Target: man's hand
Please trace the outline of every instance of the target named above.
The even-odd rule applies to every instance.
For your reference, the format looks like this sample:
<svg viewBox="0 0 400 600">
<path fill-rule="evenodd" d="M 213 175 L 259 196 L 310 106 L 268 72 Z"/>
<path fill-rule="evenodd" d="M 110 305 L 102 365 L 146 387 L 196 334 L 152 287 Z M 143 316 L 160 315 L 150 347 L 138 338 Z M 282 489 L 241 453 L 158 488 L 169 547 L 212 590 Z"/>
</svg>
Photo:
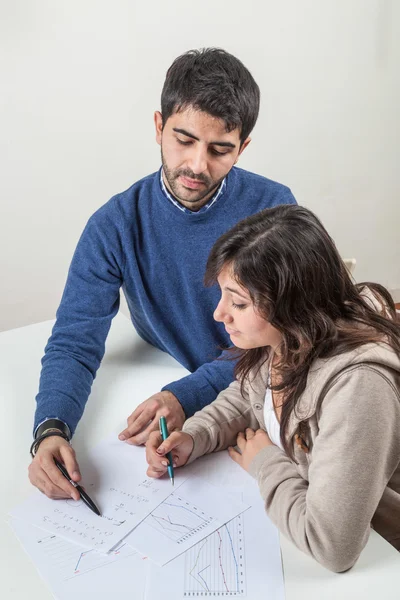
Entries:
<svg viewBox="0 0 400 600">
<path fill-rule="evenodd" d="M 162 476 L 167 471 L 168 461 L 165 454 L 172 452 L 173 467 L 179 467 L 185 465 L 192 451 L 194 443 L 193 439 L 189 434 L 179 431 L 173 432 L 163 443 L 161 435 L 158 431 L 153 431 L 150 435 L 146 444 L 146 459 L 149 465 L 147 472 L 147 476 L 158 478 Z"/>
<path fill-rule="evenodd" d="M 146 443 L 151 432 L 159 430 L 159 420 L 162 415 L 167 419 L 167 426 L 170 433 L 176 429 L 181 429 L 185 419 L 185 415 L 182 406 L 176 397 L 170 391 L 163 391 L 155 394 L 145 401 L 141 403 L 131 415 L 127 418 L 128 427 L 119 434 L 119 439 L 134 445 L 140 445 Z"/>
<path fill-rule="evenodd" d="M 247 471 L 252 461 L 259 452 L 264 448 L 273 444 L 270 439 L 267 433 L 261 429 L 255 431 L 249 428 L 246 428 L 245 433 L 240 432 L 237 437 L 237 445 L 240 451 L 240 453 L 232 447 L 228 448 L 229 455 L 234 461 Z"/>
<path fill-rule="evenodd" d="M 56 457 L 60 462 L 64 464 L 72 480 L 79 483 L 81 477 L 79 467 L 75 457 L 75 452 L 67 441 L 58 436 L 50 436 L 41 442 L 34 458 L 29 467 L 29 478 L 32 484 L 47 496 L 54 499 L 67 498 L 72 498 L 79 501 L 80 495 L 76 488 L 61 474 L 54 461 Z"/>
</svg>

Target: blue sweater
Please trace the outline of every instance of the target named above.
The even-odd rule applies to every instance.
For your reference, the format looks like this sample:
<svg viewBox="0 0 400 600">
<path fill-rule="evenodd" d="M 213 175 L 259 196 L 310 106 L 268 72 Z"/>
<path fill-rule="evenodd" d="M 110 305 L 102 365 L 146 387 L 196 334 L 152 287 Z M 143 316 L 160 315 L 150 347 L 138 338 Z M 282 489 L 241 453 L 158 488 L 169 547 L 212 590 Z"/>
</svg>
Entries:
<svg viewBox="0 0 400 600">
<path fill-rule="evenodd" d="M 216 239 L 240 220 L 265 208 L 280 204 L 295 203 L 295 199 L 287 187 L 239 168 L 233 168 L 227 176 L 223 194 L 205 213 L 183 213 L 167 199 L 161 189 L 159 172 L 142 179 L 126 191 L 113 197 L 90 218 L 76 248 L 54 327 L 43 357 L 34 428 L 46 418 L 58 418 L 64 421 L 73 433 L 82 415 L 94 377 L 103 357 L 106 339 L 112 320 L 119 308 L 119 290 L 122 285 L 130 311 L 132 322 L 139 335 L 150 344 L 168 353 L 192 373 L 163 387 L 178 398 L 187 417 L 211 402 L 233 379 L 233 365 L 231 361 L 216 361 L 220 348 L 232 345 L 223 325 L 213 320 L 213 312 L 219 300 L 219 287 L 204 288 L 203 280 L 208 253 Z"/>
</svg>

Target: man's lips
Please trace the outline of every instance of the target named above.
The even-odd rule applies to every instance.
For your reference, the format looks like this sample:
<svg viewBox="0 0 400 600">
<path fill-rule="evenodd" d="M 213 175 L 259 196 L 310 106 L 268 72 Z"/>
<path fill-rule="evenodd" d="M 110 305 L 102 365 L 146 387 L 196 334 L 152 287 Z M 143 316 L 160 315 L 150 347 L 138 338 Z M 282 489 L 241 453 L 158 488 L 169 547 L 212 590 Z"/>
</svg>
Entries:
<svg viewBox="0 0 400 600">
<path fill-rule="evenodd" d="M 197 189 L 202 186 L 205 185 L 202 181 L 190 179 L 183 176 L 180 176 L 181 183 L 186 187 L 193 189 Z"/>
</svg>

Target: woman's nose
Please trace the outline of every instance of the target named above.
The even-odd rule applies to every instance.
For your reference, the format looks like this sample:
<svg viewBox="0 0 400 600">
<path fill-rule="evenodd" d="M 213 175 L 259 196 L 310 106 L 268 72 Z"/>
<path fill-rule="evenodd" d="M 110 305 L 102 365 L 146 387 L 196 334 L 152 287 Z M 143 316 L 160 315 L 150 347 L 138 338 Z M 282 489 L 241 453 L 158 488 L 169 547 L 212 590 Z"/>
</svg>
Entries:
<svg viewBox="0 0 400 600">
<path fill-rule="evenodd" d="M 223 320 L 222 318 L 221 303 L 218 303 L 213 315 L 214 320 L 219 321 L 219 322 Z"/>
<path fill-rule="evenodd" d="M 221 322 L 229 322 L 233 319 L 232 318 L 229 314 L 224 308 L 222 303 L 220 301 L 216 308 L 213 316 L 216 321 Z"/>
</svg>

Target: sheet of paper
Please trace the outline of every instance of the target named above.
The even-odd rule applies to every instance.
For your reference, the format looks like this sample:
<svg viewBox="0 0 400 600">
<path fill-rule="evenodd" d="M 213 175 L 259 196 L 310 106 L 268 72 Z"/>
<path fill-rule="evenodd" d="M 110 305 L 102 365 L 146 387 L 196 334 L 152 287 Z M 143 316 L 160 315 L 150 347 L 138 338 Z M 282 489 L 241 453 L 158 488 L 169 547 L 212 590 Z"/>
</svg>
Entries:
<svg viewBox="0 0 400 600">
<path fill-rule="evenodd" d="M 249 504 L 243 502 L 235 496 L 208 483 L 200 476 L 193 472 L 187 480 L 152 512 L 127 538 L 128 543 L 159 565 L 164 565 L 219 528 L 225 523 L 249 508 Z"/>
<path fill-rule="evenodd" d="M 198 474 L 223 490 L 242 495 L 244 501 L 250 504 L 251 508 L 227 523 L 164 567 L 160 567 L 149 561 L 146 600 L 184 600 L 194 598 L 236 597 L 251 600 L 284 600 L 285 596 L 283 575 L 278 531 L 266 515 L 256 482 L 230 459 L 227 453 L 222 452 L 201 459 L 192 465 Z"/>
<path fill-rule="evenodd" d="M 81 465 L 83 484 L 87 492 L 93 499 L 102 513 L 101 517 L 94 514 L 82 501 L 66 500 L 52 500 L 37 491 L 22 504 L 11 511 L 11 515 L 82 546 L 95 549 L 105 553 L 113 549 L 120 541 L 164 500 L 170 495 L 172 487 L 168 477 L 158 480 L 145 477 L 147 467 L 144 448 L 130 446 L 113 438 L 103 442 L 90 451 Z M 179 487 L 186 477 L 181 473 L 177 473 L 175 480 L 175 490 Z"/>
<path fill-rule="evenodd" d="M 132 548 L 123 542 L 113 553 L 105 555 L 94 550 L 83 550 L 74 544 L 26 523 L 19 519 L 10 518 L 9 523 L 44 580 L 49 586 L 54 597 L 60 600 L 87 600 L 92 597 L 98 600 L 108 600 L 115 597 L 127 597 L 129 590 L 133 593 L 129 596 L 137 600 L 144 600 L 145 596 L 146 579 L 148 571 L 148 562 Z"/>
</svg>

